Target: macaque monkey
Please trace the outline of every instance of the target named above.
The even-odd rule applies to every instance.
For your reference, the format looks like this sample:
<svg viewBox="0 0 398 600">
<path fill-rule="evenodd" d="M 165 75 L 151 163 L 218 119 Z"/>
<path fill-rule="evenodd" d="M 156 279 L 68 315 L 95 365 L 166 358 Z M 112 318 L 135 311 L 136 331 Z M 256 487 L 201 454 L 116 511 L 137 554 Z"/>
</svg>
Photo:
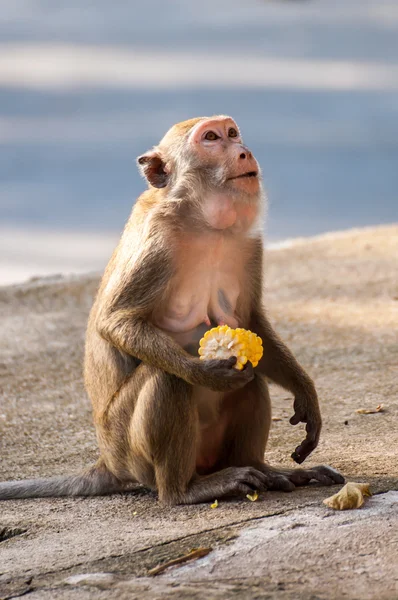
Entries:
<svg viewBox="0 0 398 600">
<path fill-rule="evenodd" d="M 227 496 L 243 496 L 256 490 L 292 490 L 313 480 L 327 486 L 345 481 L 342 476 L 327 465 L 306 469 L 275 469 L 263 461 L 271 420 L 271 411 L 267 380 L 271 380 L 294 395 L 294 413 L 290 424 L 306 423 L 306 437 L 291 456 L 301 464 L 317 446 L 321 428 L 321 417 L 314 383 L 273 330 L 262 307 L 263 267 L 262 209 L 265 202 L 259 165 L 250 150 L 243 144 L 237 124 L 228 116 L 192 119 L 172 126 L 158 145 L 138 158 L 138 167 L 150 186 L 138 199 L 118 245 L 106 269 L 89 318 L 85 354 L 85 385 L 92 404 L 101 457 L 93 468 L 80 476 L 0 483 L 0 499 L 70 495 L 99 495 L 122 491 L 135 481 L 157 491 L 160 501 L 169 505 L 199 503 Z M 235 357 L 225 360 L 199 360 L 198 353 L 199 342 L 206 330 L 221 324 L 253 330 L 263 341 L 264 354 L 255 372 L 249 362 L 241 372 L 234 368 Z"/>
</svg>

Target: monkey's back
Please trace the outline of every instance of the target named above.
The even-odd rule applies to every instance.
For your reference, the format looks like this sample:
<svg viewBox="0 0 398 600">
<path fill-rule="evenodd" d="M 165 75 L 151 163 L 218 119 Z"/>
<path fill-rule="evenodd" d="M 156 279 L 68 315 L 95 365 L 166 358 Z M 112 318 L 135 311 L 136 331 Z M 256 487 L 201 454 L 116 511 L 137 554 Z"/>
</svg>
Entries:
<svg viewBox="0 0 398 600">
<path fill-rule="evenodd" d="M 143 216 L 148 210 L 147 192 L 144 192 L 138 199 L 126 224 L 123 234 L 106 267 L 98 289 L 97 294 L 90 312 L 87 327 L 86 334 L 84 364 L 84 378 L 86 390 L 93 406 L 94 420 L 104 411 L 107 405 L 139 363 L 137 359 L 122 352 L 101 336 L 99 332 L 99 323 L 102 316 L 105 295 L 109 293 L 116 294 L 118 286 L 112 284 L 111 277 L 116 282 L 122 275 L 123 266 L 135 251 L 134 246 L 139 250 L 138 245 L 133 242 L 140 237 L 144 224 Z"/>
</svg>

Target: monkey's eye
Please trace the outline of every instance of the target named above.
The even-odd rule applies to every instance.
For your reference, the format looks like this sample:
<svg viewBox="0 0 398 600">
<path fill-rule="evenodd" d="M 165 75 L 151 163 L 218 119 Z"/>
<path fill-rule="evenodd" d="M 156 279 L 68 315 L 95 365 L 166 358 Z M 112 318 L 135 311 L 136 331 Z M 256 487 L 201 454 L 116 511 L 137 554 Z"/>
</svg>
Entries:
<svg viewBox="0 0 398 600">
<path fill-rule="evenodd" d="M 220 135 L 219 137 L 215 132 L 211 131 L 210 131 L 205 134 L 204 139 L 211 141 L 215 141 L 215 140 L 219 139 Z"/>
<path fill-rule="evenodd" d="M 232 138 L 234 138 L 238 137 L 238 134 L 236 129 L 234 128 L 229 128 L 228 132 L 228 136 Z"/>
</svg>

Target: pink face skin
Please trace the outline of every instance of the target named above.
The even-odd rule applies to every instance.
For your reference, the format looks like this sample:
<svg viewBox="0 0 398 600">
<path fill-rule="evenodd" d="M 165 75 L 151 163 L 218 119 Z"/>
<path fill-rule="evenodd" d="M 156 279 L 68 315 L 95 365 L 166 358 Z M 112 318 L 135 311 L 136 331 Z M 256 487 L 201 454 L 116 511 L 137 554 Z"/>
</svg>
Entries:
<svg viewBox="0 0 398 600">
<path fill-rule="evenodd" d="M 190 145 L 205 163 L 211 162 L 215 165 L 225 165 L 227 170 L 226 177 L 227 185 L 249 194 L 257 194 L 259 190 L 259 167 L 256 160 L 248 148 L 243 145 L 238 126 L 231 117 L 218 117 L 199 122 L 191 131 L 188 140 Z"/>
<path fill-rule="evenodd" d="M 221 167 L 225 181 L 225 187 L 206 198 L 203 207 L 205 218 L 212 228 L 221 230 L 233 227 L 243 230 L 249 228 L 257 216 L 258 202 L 239 202 L 243 195 L 247 199 L 257 200 L 260 189 L 260 170 L 257 162 L 248 148 L 242 144 L 240 133 L 235 121 L 229 117 L 217 117 L 201 121 L 191 131 L 188 140 L 189 145 L 197 153 L 204 164 L 213 164 L 215 168 Z"/>
</svg>

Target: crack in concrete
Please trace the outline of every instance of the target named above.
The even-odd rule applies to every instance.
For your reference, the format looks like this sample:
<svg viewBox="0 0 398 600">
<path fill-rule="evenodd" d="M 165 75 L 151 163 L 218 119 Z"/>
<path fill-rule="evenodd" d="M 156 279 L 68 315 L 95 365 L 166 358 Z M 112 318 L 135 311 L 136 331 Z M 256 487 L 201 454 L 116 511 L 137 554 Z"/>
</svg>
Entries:
<svg viewBox="0 0 398 600">
<path fill-rule="evenodd" d="M 224 524 L 217 527 L 204 529 L 194 533 L 181 536 L 156 544 L 146 546 L 130 553 L 116 554 L 112 554 L 93 561 L 76 563 L 65 568 L 43 572 L 35 576 L 32 580 L 34 586 L 18 594 L 14 594 L 10 596 L 0 597 L 0 600 L 11 600 L 26 595 L 35 590 L 39 590 L 47 591 L 52 588 L 56 589 L 62 587 L 62 582 L 58 585 L 53 582 L 48 586 L 44 585 L 40 585 L 40 581 L 48 577 L 55 577 L 64 575 L 82 566 L 86 568 L 103 563 L 107 561 L 112 561 L 123 558 L 125 561 L 138 555 L 146 553 L 156 549 L 169 546 L 178 542 L 182 542 L 196 537 L 200 537 L 209 533 L 216 533 L 234 527 L 241 527 L 248 523 L 265 520 L 275 516 L 280 516 L 302 508 L 311 506 L 316 503 L 304 503 L 304 504 L 285 509 L 281 509 L 264 515 L 254 516 Z M 136 575 L 137 579 L 144 577 L 144 575 Z M 111 570 L 116 575 L 122 572 Z M 232 537 L 228 537 L 225 542 L 229 541 Z M 70 586 L 74 588 L 77 586 Z"/>
<path fill-rule="evenodd" d="M 7 527 L 3 527 L 1 528 L 0 529 L 0 543 L 17 536 L 19 536 L 27 532 L 27 528 L 19 528 L 17 527 L 13 528 Z"/>
<path fill-rule="evenodd" d="M 20 593 L 11 595 L 9 596 L 2 596 L 1 595 L 0 600 L 13 600 L 27 595 L 36 590 L 34 589 L 36 588 L 30 588 Z M 43 587 L 42 589 L 48 589 Z"/>
</svg>

